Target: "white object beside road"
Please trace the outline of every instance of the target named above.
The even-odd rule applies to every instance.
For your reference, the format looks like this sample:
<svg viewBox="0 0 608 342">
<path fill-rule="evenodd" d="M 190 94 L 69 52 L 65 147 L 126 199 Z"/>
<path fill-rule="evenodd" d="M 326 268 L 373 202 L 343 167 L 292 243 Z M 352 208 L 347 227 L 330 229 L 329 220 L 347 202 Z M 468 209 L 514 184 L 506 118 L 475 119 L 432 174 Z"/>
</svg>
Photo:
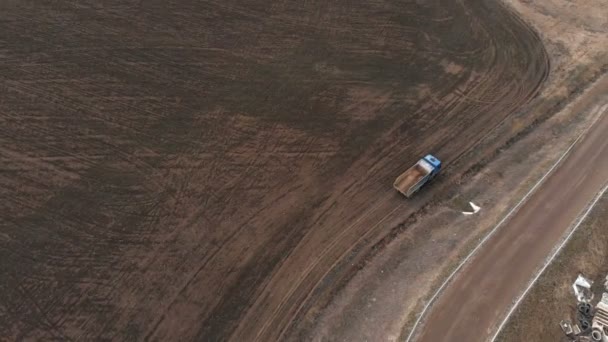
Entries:
<svg viewBox="0 0 608 342">
<path fill-rule="evenodd" d="M 473 210 L 473 212 L 461 212 L 465 215 L 471 215 L 476 213 L 481 210 L 481 208 L 473 203 L 474 202 L 469 202 L 470 205 Z"/>
</svg>

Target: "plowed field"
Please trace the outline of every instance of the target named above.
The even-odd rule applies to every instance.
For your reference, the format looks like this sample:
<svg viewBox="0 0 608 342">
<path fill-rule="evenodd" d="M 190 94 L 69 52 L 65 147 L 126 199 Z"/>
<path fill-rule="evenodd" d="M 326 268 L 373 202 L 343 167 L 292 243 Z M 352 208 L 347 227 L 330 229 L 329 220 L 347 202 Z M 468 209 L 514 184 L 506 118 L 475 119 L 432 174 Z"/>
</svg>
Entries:
<svg viewBox="0 0 608 342">
<path fill-rule="evenodd" d="M 475 150 L 476 144 L 536 94 L 550 70 L 546 53 L 536 33 L 496 1 L 234 1 L 36 1 L 0 1 L 0 335 L 14 339 L 206 340 L 263 341 L 300 338 L 303 329 L 376 243 L 417 210 L 459 178 L 469 160 L 489 151 Z M 446 171 L 412 200 L 404 200 L 391 186 L 396 177 L 425 153 L 433 153 L 445 162 Z"/>
</svg>

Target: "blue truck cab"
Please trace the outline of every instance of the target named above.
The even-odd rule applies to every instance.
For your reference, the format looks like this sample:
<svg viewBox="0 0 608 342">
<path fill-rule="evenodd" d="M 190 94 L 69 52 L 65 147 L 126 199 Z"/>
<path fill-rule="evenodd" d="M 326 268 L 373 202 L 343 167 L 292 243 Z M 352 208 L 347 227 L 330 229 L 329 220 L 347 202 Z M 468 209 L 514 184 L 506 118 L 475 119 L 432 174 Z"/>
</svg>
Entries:
<svg viewBox="0 0 608 342">
<path fill-rule="evenodd" d="M 434 177 L 441 169 L 441 161 L 437 158 L 430 154 L 427 154 L 423 159 L 429 163 L 434 167 L 432 172 L 431 173 L 430 177 Z"/>
</svg>

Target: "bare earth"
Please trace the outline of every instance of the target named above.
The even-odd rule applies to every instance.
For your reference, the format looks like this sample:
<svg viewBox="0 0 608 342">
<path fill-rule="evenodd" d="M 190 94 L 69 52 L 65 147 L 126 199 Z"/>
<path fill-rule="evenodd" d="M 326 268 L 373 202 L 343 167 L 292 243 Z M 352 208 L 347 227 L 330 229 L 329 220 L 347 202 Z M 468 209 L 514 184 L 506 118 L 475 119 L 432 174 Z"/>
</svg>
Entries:
<svg viewBox="0 0 608 342">
<path fill-rule="evenodd" d="M 311 335 L 314 340 L 351 341 L 403 340 L 409 333 L 414 322 L 426 302 L 457 264 L 530 188 L 589 123 L 595 117 L 605 98 L 605 88 L 593 86 L 583 97 L 579 95 L 605 73 L 608 62 L 608 39 L 606 17 L 595 14 L 607 10 L 608 3 L 600 1 L 571 2 L 567 1 L 534 2 L 513 0 L 507 2 L 530 24 L 538 30 L 551 58 L 551 72 L 540 95 L 497 128 L 475 152 L 475 157 L 483 156 L 482 160 L 441 193 L 442 203 L 434 203 L 404 221 L 394 221 L 396 238 L 387 244 L 383 240 L 373 248 L 377 257 L 360 264 L 362 268 L 312 324 L 316 327 Z M 469 200 L 481 205 L 483 210 L 477 215 L 467 218 L 461 214 Z M 496 154 L 485 154 L 497 150 Z"/>
<path fill-rule="evenodd" d="M 484 341 L 492 336 L 515 298 L 520 294 L 568 229 L 600 190 L 608 184 L 608 141 L 605 134 L 608 130 L 608 111 L 605 106 L 601 118 L 575 147 L 558 168 L 505 225 L 495 234 L 486 243 L 453 280 L 435 303 L 417 340 L 422 341 Z"/>
<path fill-rule="evenodd" d="M 562 320 L 567 318 L 576 323 L 576 301 L 573 295 L 572 284 L 579 272 L 594 282 L 593 290 L 595 300 L 599 300 L 605 290 L 603 286 L 608 269 L 608 236 L 605 232 L 608 228 L 608 193 L 607 191 L 594 207 L 553 262 L 540 277 L 537 282 L 518 306 L 511 318 L 497 338 L 496 342 L 527 341 L 552 342 L 571 342 L 570 338 L 565 335 L 558 323 Z M 538 322 L 547 322 L 539 325 Z"/>
<path fill-rule="evenodd" d="M 434 305 L 418 340 L 425 341 L 436 341 L 458 339 L 474 341 L 483 341 L 493 333 L 511 303 L 520 293 L 548 255 L 550 250 L 560 239 L 575 216 L 566 217 L 568 210 L 573 210 L 592 198 L 594 194 L 608 182 L 608 171 L 605 166 L 608 156 L 601 154 L 602 141 L 605 137 L 606 127 L 599 122 L 593 129 L 598 132 L 595 145 L 590 147 L 590 172 L 573 184 L 578 200 L 567 194 L 568 181 L 564 180 L 555 185 L 556 193 L 544 199 L 545 204 L 529 222 L 524 222 L 527 218 L 519 215 L 501 230 L 501 235 L 492 238 L 484 249 L 471 262 L 469 267 L 462 270 L 454 281 L 441 296 L 439 301 Z M 539 6 L 531 5 L 537 12 L 531 11 L 516 1 L 514 7 L 533 18 L 541 12 L 550 19 L 535 18 L 540 27 L 546 26 L 549 22 L 560 21 L 571 24 L 569 28 L 554 34 L 549 29 L 545 39 L 556 41 L 563 40 L 562 51 L 568 51 L 564 47 L 578 47 L 584 44 L 592 44 L 597 49 L 583 49 L 576 52 L 573 59 L 562 60 L 562 68 L 571 70 L 573 65 L 588 66 L 587 62 L 593 59 L 606 60 L 606 19 L 587 15 L 602 8 L 608 9 L 605 3 L 583 2 L 576 12 L 562 1 L 553 1 Z M 608 79 L 604 76 L 586 97 L 594 99 L 601 112 L 606 112 L 606 93 L 608 89 Z M 566 197 L 563 208 L 555 210 L 559 203 L 555 203 L 556 197 Z M 583 105 L 588 108 L 595 103 L 584 100 Z M 565 88 L 549 86 L 558 93 Z M 594 184 L 592 175 L 598 171 L 599 175 Z M 540 234 L 534 232 L 534 226 L 540 227 Z M 578 109 L 582 115 L 586 111 L 578 105 Z M 543 218 L 546 210 L 551 217 Z M 552 84 L 559 84 L 554 77 Z M 475 287 L 474 293 L 467 288 Z M 584 167 L 580 164 L 571 167 Z M 504 237 L 502 242 L 497 240 Z"/>
<path fill-rule="evenodd" d="M 400 2 L 368 1 L 354 5 L 348 1 L 183 1 L 156 2 L 36 1 L 2 1 L 0 15 L 0 214 L 0 337 L 34 340 L 257 340 L 298 339 L 345 280 L 356 272 L 378 242 L 407 227 L 406 219 L 455 183 L 470 166 L 497 147 L 478 144 L 537 94 L 550 69 L 546 51 L 534 31 L 499 3 L 473 1 L 461 3 L 430 1 Z M 433 188 L 408 203 L 390 187 L 395 177 L 428 151 L 443 159 L 448 168 Z M 514 133 L 510 131 L 499 135 L 504 141 Z"/>
</svg>

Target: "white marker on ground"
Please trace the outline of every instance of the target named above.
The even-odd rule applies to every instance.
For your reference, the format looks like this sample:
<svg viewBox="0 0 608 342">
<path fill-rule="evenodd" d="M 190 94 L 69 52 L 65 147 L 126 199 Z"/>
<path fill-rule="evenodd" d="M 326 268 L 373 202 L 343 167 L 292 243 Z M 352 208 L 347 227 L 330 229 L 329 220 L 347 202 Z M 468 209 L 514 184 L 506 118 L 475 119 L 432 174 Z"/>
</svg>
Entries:
<svg viewBox="0 0 608 342">
<path fill-rule="evenodd" d="M 473 210 L 473 212 L 461 212 L 465 215 L 471 215 L 477 213 L 481 208 L 473 203 L 474 202 L 469 202 L 469 203 Z"/>
</svg>

